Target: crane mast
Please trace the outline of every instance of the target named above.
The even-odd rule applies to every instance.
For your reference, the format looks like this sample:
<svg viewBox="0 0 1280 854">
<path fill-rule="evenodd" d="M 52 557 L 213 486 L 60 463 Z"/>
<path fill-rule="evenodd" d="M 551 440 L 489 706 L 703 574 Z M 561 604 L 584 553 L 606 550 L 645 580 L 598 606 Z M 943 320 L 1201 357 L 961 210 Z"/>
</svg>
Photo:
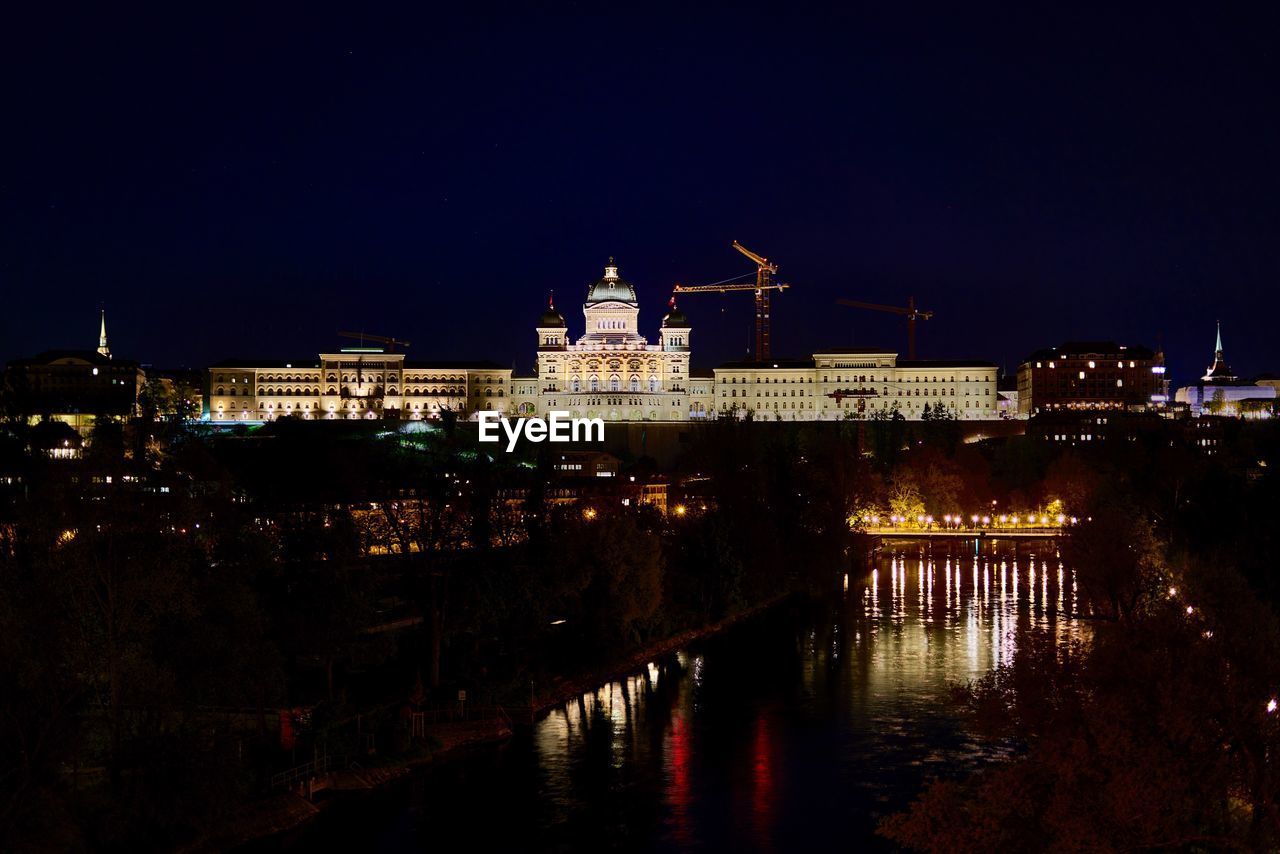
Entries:
<svg viewBox="0 0 1280 854">
<path fill-rule="evenodd" d="M 755 336 L 753 356 L 756 361 L 765 361 L 771 357 L 771 320 L 770 293 L 790 288 L 789 284 L 774 282 L 772 277 L 777 273 L 778 267 L 766 258 L 748 249 L 735 240 L 731 246 L 757 265 L 755 284 L 726 284 L 691 286 L 676 284 L 672 290 L 676 293 L 723 293 L 743 291 L 753 292 L 755 297 Z"/>
</svg>

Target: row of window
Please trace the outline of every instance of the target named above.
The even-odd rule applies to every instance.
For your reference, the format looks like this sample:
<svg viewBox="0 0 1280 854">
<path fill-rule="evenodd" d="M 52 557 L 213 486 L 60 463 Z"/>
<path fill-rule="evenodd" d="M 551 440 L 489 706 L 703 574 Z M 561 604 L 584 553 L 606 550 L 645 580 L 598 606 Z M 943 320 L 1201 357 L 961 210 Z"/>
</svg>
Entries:
<svg viewBox="0 0 1280 854">
<path fill-rule="evenodd" d="M 950 389 L 929 389 L 897 390 L 896 397 L 933 397 L 960 396 L 954 387 Z M 791 390 L 789 395 L 785 391 L 763 391 L 756 389 L 754 397 L 794 397 L 819 396 L 820 393 Z M 722 397 L 739 397 L 737 389 L 721 390 Z M 885 387 L 879 396 L 886 397 L 891 396 L 889 389 Z M 748 389 L 743 389 L 741 397 L 745 398 L 750 396 Z M 963 396 L 972 396 L 972 392 L 966 389 Z M 871 389 L 869 394 L 876 395 L 875 390 Z"/>
<path fill-rule="evenodd" d="M 258 392 L 258 397 L 309 397 L 320 396 L 321 392 L 318 388 L 288 388 L 261 388 Z M 465 394 L 464 387 L 436 387 L 406 387 L 405 392 L 406 396 L 461 396 Z M 227 388 L 221 386 L 215 389 L 215 395 L 234 397 L 240 394 L 247 397 L 253 394 L 252 389 L 246 388 L 240 393 L 235 387 Z M 397 387 L 387 388 L 386 394 L 393 397 L 399 394 Z M 338 395 L 338 388 L 330 386 L 325 393 L 329 395 Z"/>
<path fill-rule="evenodd" d="M 879 377 L 872 375 L 835 375 L 834 382 L 882 383 L 925 382 L 957 382 L 961 381 L 958 377 L 918 376 L 904 376 L 893 378 L 887 375 Z M 815 384 L 815 377 L 801 377 L 793 379 L 764 376 L 753 379 L 745 377 L 741 379 L 742 384 L 797 384 Z M 962 382 L 995 382 L 993 377 L 981 377 L 971 380 L 970 375 L 965 375 Z M 740 379 L 736 376 L 727 379 L 720 377 L 720 383 L 738 384 Z M 830 375 L 823 375 L 822 383 L 832 382 Z"/>
</svg>

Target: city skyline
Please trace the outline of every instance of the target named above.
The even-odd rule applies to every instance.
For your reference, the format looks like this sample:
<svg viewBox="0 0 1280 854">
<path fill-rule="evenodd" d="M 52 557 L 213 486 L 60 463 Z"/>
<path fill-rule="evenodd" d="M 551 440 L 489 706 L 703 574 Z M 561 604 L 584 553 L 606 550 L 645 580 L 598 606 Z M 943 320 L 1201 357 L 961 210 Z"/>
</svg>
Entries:
<svg viewBox="0 0 1280 854">
<path fill-rule="evenodd" d="M 1276 71 L 1259 22 L 1233 12 L 1166 9 L 1159 18 L 1127 9 L 1096 16 L 1066 11 L 1027 30 L 1017 15 L 908 18 L 825 11 L 812 17 L 688 10 L 674 27 L 659 18 L 613 14 L 411 19 L 356 24 L 268 12 L 255 32 L 181 16 L 128 26 L 114 18 L 27 22 L 26 37 L 4 61 L 33 84 L 14 93 L 0 233 L 1 360 L 76 345 L 105 304 L 116 352 L 157 365 L 195 367 L 247 353 L 267 358 L 309 352 L 348 326 L 413 340 L 415 358 L 487 358 L 525 370 L 533 363 L 525 332 L 551 290 L 573 305 L 610 254 L 629 272 L 653 329 L 674 283 L 703 284 L 752 271 L 728 246 L 734 238 L 774 259 L 792 289 L 774 299 L 775 354 L 796 356 L 814 348 L 855 344 L 904 350 L 906 333 L 897 319 L 834 306 L 842 298 L 901 305 L 910 296 L 937 315 L 919 329 L 921 358 L 987 358 L 1011 372 L 1026 354 L 1064 339 L 1095 338 L 1162 346 L 1178 379 L 1198 377 L 1219 319 L 1233 360 L 1244 374 L 1276 370 L 1266 322 L 1274 307 L 1277 119 L 1265 105 Z M 699 367 L 742 358 L 751 341 L 751 301 L 732 295 L 689 299 L 682 306 L 699 330 Z"/>
</svg>

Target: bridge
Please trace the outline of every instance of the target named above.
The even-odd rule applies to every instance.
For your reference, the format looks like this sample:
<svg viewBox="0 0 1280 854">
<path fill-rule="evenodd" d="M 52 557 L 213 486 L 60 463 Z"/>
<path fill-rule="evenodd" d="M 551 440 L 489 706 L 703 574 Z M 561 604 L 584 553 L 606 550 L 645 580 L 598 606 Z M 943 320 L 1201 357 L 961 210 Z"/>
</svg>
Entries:
<svg viewBox="0 0 1280 854">
<path fill-rule="evenodd" d="M 1027 526 L 1015 527 L 949 528 L 906 528 L 895 526 L 870 526 L 863 529 L 863 533 L 883 539 L 896 540 L 931 539 L 1056 539 L 1062 535 L 1063 529 L 1059 527 L 1033 527 Z"/>
</svg>

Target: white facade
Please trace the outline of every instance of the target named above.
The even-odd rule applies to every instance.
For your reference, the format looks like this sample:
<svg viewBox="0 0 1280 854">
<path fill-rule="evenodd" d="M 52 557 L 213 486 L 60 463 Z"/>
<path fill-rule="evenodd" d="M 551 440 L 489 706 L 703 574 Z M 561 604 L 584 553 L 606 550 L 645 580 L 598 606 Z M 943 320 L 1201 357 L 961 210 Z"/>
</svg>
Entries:
<svg viewBox="0 0 1280 854">
<path fill-rule="evenodd" d="M 721 417 L 729 416 L 802 421 L 873 417 L 878 412 L 889 414 L 896 410 L 909 420 L 922 419 L 926 407 L 935 408 L 939 403 L 959 420 L 999 419 L 996 386 L 998 370 L 994 364 L 979 362 L 921 361 L 899 362 L 895 353 L 849 349 L 816 353 L 812 360 L 730 364 L 714 370 L 714 411 Z"/>
<path fill-rule="evenodd" d="M 1187 404 L 1194 415 L 1213 414 L 1229 417 L 1271 418 L 1271 404 L 1276 398 L 1276 388 L 1270 385 L 1243 384 L 1202 384 L 1178 388 L 1175 394 L 1175 402 Z"/>
<path fill-rule="evenodd" d="M 261 422 L 294 415 L 309 420 L 394 418 L 408 420 L 438 419 L 445 410 L 467 417 L 480 410 L 507 412 L 511 401 L 511 370 L 488 364 L 428 363 L 405 362 L 405 356 L 372 350 L 350 350 L 320 355 L 318 362 L 266 364 L 230 362 L 208 368 L 207 417 L 212 422 Z"/>
</svg>

